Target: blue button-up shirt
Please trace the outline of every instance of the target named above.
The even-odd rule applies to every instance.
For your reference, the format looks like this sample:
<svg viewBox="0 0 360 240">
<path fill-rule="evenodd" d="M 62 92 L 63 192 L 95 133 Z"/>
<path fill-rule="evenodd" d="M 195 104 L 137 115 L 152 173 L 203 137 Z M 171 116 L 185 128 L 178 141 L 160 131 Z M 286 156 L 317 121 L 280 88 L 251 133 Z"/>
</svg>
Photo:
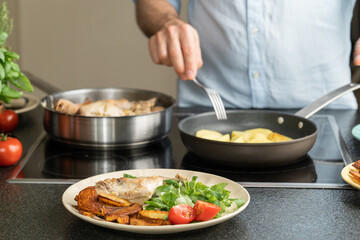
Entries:
<svg viewBox="0 0 360 240">
<path fill-rule="evenodd" d="M 188 8 L 189 22 L 199 33 L 204 64 L 198 73 L 198 80 L 208 87 L 218 90 L 227 108 L 301 108 L 329 92 L 351 81 L 351 73 L 349 65 L 349 60 L 351 51 L 350 30 L 351 19 L 355 0 L 215 0 L 190 0 Z M 182 81 L 178 80 L 178 104 L 183 107 L 192 106 L 211 106 L 211 102 L 203 90 L 198 87 L 191 81 Z M 328 106 L 332 108 L 357 108 L 357 103 L 353 94 L 349 93 Z M 174 0 L 169 0 L 179 12 L 180 6 L 180 1 Z"/>
</svg>

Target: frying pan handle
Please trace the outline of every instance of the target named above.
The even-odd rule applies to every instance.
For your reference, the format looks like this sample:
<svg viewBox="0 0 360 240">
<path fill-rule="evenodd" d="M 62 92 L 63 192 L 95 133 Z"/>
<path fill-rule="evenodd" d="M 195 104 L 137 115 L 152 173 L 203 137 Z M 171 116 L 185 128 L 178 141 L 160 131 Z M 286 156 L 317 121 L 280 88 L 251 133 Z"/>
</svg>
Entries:
<svg viewBox="0 0 360 240">
<path fill-rule="evenodd" d="M 26 71 L 23 71 L 23 72 L 29 79 L 33 85 L 37 87 L 41 90 L 48 94 L 52 94 L 54 93 L 61 92 L 62 90 L 52 85 L 36 76 L 30 72 Z"/>
<path fill-rule="evenodd" d="M 308 118 L 317 112 L 330 103 L 342 96 L 348 93 L 356 90 L 360 88 L 360 84 L 355 83 L 351 83 L 334 90 L 335 91 L 329 93 L 318 99 L 312 103 L 306 106 L 294 114 L 301 117 Z"/>
</svg>

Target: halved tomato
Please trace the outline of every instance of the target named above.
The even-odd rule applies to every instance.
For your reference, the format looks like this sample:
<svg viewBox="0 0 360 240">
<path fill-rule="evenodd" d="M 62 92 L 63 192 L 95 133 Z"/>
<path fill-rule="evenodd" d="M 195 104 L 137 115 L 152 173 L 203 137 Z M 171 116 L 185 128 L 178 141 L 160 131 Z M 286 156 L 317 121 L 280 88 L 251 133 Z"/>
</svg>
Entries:
<svg viewBox="0 0 360 240">
<path fill-rule="evenodd" d="M 195 204 L 194 207 L 195 212 L 196 214 L 195 221 L 206 221 L 210 220 L 216 216 L 221 210 L 222 209 L 218 206 L 214 204 L 198 200 Z"/>
<path fill-rule="evenodd" d="M 186 224 L 192 222 L 195 218 L 195 212 L 193 208 L 189 205 L 183 204 L 181 205 L 177 205 L 172 207 L 169 212 L 168 217 L 169 221 L 173 224 Z"/>
</svg>

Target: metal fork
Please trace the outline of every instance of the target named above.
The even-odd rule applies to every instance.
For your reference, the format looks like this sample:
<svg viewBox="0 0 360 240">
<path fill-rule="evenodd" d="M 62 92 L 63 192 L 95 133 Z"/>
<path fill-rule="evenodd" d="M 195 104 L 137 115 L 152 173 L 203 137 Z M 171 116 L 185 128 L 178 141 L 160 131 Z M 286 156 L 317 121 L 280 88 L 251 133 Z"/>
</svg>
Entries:
<svg viewBox="0 0 360 240">
<path fill-rule="evenodd" d="M 216 90 L 212 89 L 206 87 L 200 83 L 198 81 L 195 77 L 193 80 L 197 85 L 205 90 L 211 101 L 214 109 L 215 111 L 216 116 L 218 120 L 226 120 L 227 118 L 226 112 L 224 107 L 223 103 L 219 94 Z"/>
</svg>

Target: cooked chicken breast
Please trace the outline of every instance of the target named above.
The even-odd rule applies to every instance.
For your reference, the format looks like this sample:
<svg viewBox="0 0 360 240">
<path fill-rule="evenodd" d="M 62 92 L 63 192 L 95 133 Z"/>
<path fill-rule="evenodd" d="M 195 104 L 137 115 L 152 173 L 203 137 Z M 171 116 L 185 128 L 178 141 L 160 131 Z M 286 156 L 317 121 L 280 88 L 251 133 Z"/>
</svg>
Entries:
<svg viewBox="0 0 360 240">
<path fill-rule="evenodd" d="M 157 187 L 163 185 L 163 180 L 168 179 L 164 177 L 158 176 L 152 176 L 150 177 L 138 177 L 133 179 L 124 177 L 118 178 L 111 178 L 100 181 L 95 184 L 96 191 L 99 193 L 103 193 L 112 194 L 119 197 L 126 199 L 133 203 L 144 204 L 145 201 L 151 198 L 155 191 Z"/>
<path fill-rule="evenodd" d="M 130 116 L 150 113 L 153 112 L 161 111 L 165 108 L 161 106 L 155 106 L 157 98 L 152 98 L 148 100 L 130 101 L 124 98 L 116 100 L 112 99 L 100 100 L 93 102 L 90 100 L 80 104 L 76 104 L 68 100 L 64 99 L 60 99 L 54 104 L 53 108 L 58 112 L 64 113 L 72 115 L 78 114 L 82 116 L 88 116 L 109 117 Z"/>
<path fill-rule="evenodd" d="M 79 104 L 75 104 L 70 101 L 69 101 L 65 99 L 59 99 L 59 100 L 55 102 L 53 107 L 55 110 L 56 111 L 62 113 L 66 113 L 72 115 L 77 114 L 79 110 L 81 105 Z"/>
<path fill-rule="evenodd" d="M 79 110 L 79 114 L 82 116 L 102 116 L 109 117 L 124 116 L 125 114 L 122 108 L 119 107 L 117 101 L 113 100 L 101 100 L 81 106 Z"/>
</svg>

